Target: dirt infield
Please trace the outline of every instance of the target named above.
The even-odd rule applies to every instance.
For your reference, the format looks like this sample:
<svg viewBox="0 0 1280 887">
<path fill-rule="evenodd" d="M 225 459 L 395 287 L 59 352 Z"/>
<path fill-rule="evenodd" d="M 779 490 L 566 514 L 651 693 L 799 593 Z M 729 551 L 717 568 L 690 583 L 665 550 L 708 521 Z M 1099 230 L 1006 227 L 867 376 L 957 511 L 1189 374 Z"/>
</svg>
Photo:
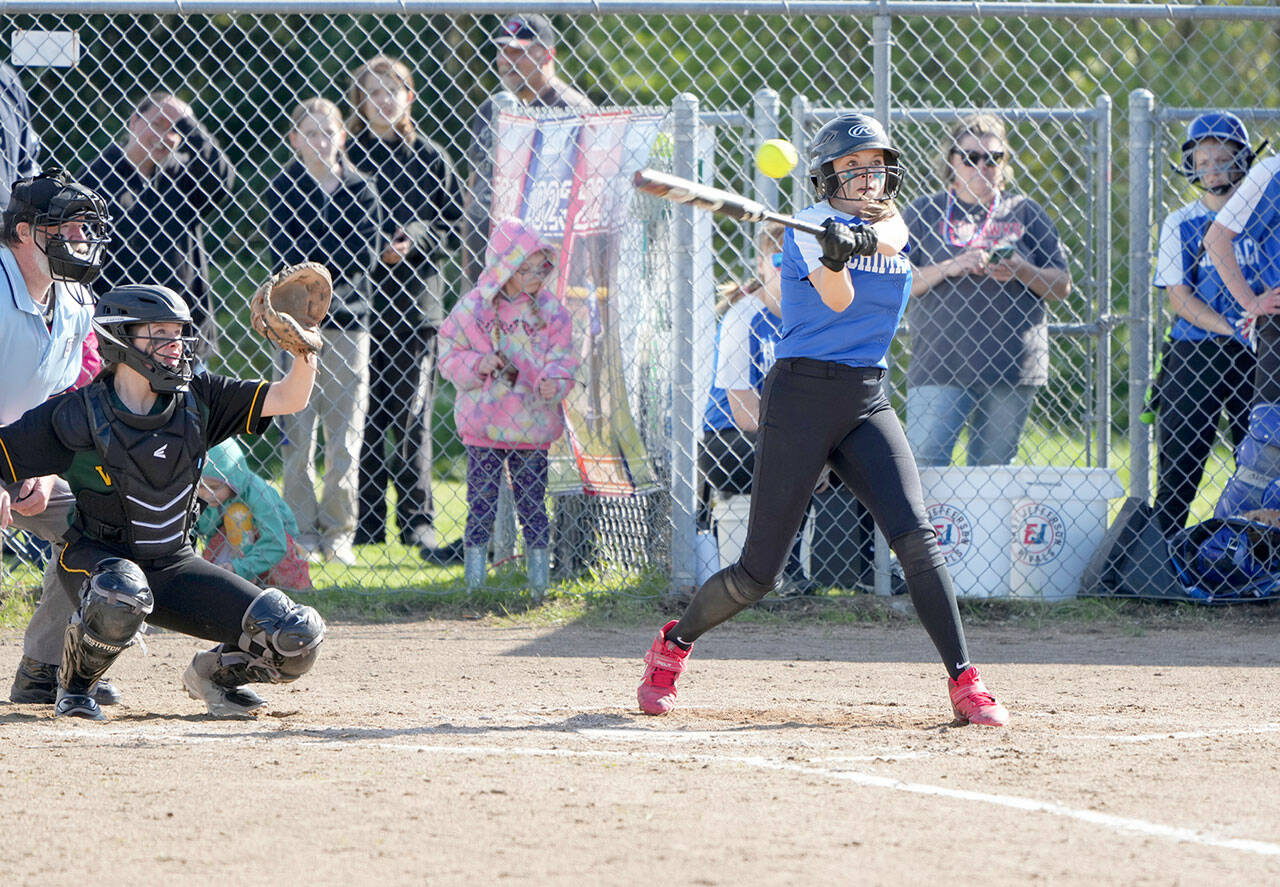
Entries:
<svg viewBox="0 0 1280 887">
<path fill-rule="evenodd" d="M 1108 627 L 970 628 L 971 652 L 1015 719 L 1008 730 L 952 727 L 940 668 L 919 625 L 762 627 L 730 622 L 699 642 L 675 715 L 655 720 L 634 711 L 634 689 L 652 629 L 536 628 L 435 621 L 388 625 L 334 624 L 320 665 L 298 685 L 268 688 L 270 712 L 256 722 L 213 721 L 181 691 L 179 676 L 198 644 L 180 635 L 153 635 L 148 656 L 131 649 L 112 672 L 127 698 L 107 724 L 51 719 L 49 709 L 0 703 L 0 815 L 8 833 L 0 873 L 4 885 L 165 884 L 766 884 L 1280 884 L 1280 645 L 1273 625 L 1207 625 L 1146 631 Z M 5 687 L 20 654 L 20 636 L 0 634 L 0 675 Z"/>
</svg>

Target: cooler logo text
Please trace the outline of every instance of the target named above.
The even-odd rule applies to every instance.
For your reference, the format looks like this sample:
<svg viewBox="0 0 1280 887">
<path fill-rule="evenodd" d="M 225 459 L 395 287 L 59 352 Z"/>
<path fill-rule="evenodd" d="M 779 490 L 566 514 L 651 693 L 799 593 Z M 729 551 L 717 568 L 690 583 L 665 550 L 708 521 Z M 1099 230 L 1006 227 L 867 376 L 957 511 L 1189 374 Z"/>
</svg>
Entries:
<svg viewBox="0 0 1280 887">
<path fill-rule="evenodd" d="M 952 565 L 965 557 L 972 545 L 972 523 L 964 512 L 950 504 L 940 503 L 928 506 L 928 517 L 937 537 L 937 543 L 947 565 Z"/>
<path fill-rule="evenodd" d="M 1053 508 L 1043 503 L 1032 502 L 1025 504 L 1014 510 L 1012 517 L 1012 525 L 1014 536 L 1014 557 L 1018 562 L 1031 566 L 1038 566 L 1053 561 L 1061 554 L 1065 540 L 1065 524 L 1060 514 Z"/>
</svg>

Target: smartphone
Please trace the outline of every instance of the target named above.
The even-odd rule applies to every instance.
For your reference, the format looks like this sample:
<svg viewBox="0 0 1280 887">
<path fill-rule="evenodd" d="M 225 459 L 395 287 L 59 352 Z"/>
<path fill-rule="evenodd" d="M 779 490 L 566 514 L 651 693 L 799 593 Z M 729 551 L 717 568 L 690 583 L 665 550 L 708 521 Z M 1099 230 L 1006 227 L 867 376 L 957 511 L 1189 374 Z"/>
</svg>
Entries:
<svg viewBox="0 0 1280 887">
<path fill-rule="evenodd" d="M 999 262 L 1010 257 L 1016 253 L 1016 248 L 1014 244 L 1010 243 L 1005 243 L 995 246 L 990 253 L 990 262 Z"/>
</svg>

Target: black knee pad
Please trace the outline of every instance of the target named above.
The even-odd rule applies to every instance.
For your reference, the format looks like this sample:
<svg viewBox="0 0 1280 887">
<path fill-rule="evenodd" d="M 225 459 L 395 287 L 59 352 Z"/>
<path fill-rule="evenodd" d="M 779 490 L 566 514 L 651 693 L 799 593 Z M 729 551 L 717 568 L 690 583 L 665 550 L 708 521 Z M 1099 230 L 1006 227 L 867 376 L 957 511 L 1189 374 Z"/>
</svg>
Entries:
<svg viewBox="0 0 1280 887">
<path fill-rule="evenodd" d="M 134 562 L 120 558 L 108 558 L 99 562 L 82 584 L 78 611 L 67 629 L 60 678 L 64 687 L 73 692 L 84 692 L 103 675 L 123 650 L 129 646 L 154 606 L 153 596 L 144 573 Z"/>
<path fill-rule="evenodd" d="M 936 569 L 944 565 L 945 561 L 937 543 L 936 533 L 931 529 L 921 529 L 911 531 L 897 538 L 891 543 L 891 547 L 898 557 L 905 578 L 909 579 L 916 575 Z"/>
<path fill-rule="evenodd" d="M 224 652 L 223 660 L 234 673 L 215 673 L 211 679 L 220 685 L 235 686 L 249 682 L 284 683 L 293 681 L 309 671 L 314 664 L 326 630 L 323 619 L 314 608 L 296 603 L 277 588 L 266 588 L 248 607 L 242 619 L 242 633 L 238 646 L 242 656 L 227 655 L 233 651 Z"/>
</svg>

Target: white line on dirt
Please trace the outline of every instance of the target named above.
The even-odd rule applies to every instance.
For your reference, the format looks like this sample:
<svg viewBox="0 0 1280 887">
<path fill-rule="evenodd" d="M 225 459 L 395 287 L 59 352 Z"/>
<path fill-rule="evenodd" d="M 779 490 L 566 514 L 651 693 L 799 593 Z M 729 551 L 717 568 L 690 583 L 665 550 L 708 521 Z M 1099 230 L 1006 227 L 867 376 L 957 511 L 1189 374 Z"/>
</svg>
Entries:
<svg viewBox="0 0 1280 887">
<path fill-rule="evenodd" d="M 1067 818 L 1116 831 L 1269 856 L 1280 856 L 1280 844 L 1214 835 L 1210 833 L 1087 810 L 1038 799 L 942 787 L 856 771 L 827 768 L 757 756 L 687 753 L 675 755 L 631 750 L 587 749 L 472 745 L 458 746 L 379 742 L 365 735 L 358 741 L 366 747 L 448 755 L 480 755 L 496 757 L 591 758 L 691 762 L 718 765 L 729 764 L 830 779 L 868 787 L 955 800 L 974 802 Z M 351 738 L 326 729 L 322 735 L 263 733 L 260 737 L 202 735 L 192 736 L 170 729 L 116 727 L 112 725 L 86 729 L 67 729 L 61 724 L 31 732 L 59 738 L 97 738 L 102 745 L 118 745 L 120 740 L 166 742 L 176 744 L 201 744 L 217 742 L 254 740 L 276 747 L 281 743 L 304 745 L 353 743 Z"/>
</svg>

